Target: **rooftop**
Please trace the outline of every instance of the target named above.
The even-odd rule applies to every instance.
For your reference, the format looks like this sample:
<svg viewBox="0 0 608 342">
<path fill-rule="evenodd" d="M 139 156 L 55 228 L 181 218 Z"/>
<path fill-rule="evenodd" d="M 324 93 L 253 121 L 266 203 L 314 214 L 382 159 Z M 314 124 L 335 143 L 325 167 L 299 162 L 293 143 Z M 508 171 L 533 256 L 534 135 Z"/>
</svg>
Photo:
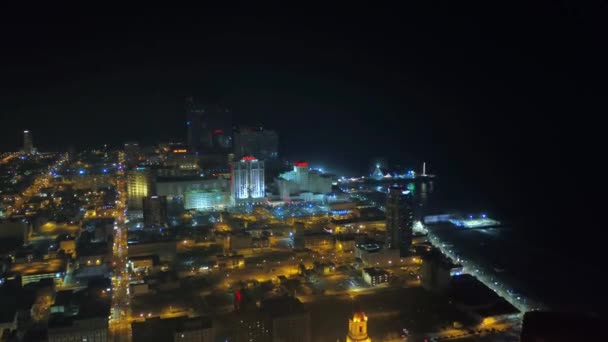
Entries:
<svg viewBox="0 0 608 342">
<path fill-rule="evenodd" d="M 13 264 L 10 270 L 11 274 L 12 273 L 23 275 L 31 275 L 53 273 L 66 272 L 66 261 L 63 259 L 49 259 L 42 261 L 37 261 L 26 263 L 21 263 Z"/>
<path fill-rule="evenodd" d="M 294 314 L 304 313 L 305 310 L 301 302 L 296 298 L 288 296 L 278 297 L 266 299 L 262 301 L 262 311 L 268 314 L 272 317 L 285 316 L 285 315 Z"/>
<path fill-rule="evenodd" d="M 377 252 L 381 250 L 382 248 L 382 246 L 378 244 L 362 244 L 364 245 L 359 245 L 356 247 L 367 252 Z"/>
<path fill-rule="evenodd" d="M 132 334 L 134 342 L 141 341 L 172 341 L 174 333 L 183 332 L 204 329 L 208 329 L 212 327 L 212 320 L 206 317 L 192 317 L 180 316 L 182 317 L 167 318 L 153 317 L 149 318 L 142 322 L 132 322 Z"/>
<path fill-rule="evenodd" d="M 377 276 L 386 275 L 389 273 L 385 270 L 380 268 L 374 267 L 370 267 L 372 268 L 364 268 L 364 272 L 365 272 L 371 276 Z"/>
</svg>

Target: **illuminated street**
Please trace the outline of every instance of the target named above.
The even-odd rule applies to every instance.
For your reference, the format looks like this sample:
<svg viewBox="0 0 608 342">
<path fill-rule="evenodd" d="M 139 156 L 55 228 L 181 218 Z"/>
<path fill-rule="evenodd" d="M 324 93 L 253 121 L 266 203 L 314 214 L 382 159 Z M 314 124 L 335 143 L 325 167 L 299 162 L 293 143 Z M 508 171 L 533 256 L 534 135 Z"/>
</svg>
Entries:
<svg viewBox="0 0 608 342">
<path fill-rule="evenodd" d="M 130 304 L 129 283 L 130 279 L 127 265 L 128 259 L 127 243 L 126 210 L 126 192 L 124 176 L 124 171 L 117 171 L 116 182 L 118 197 L 116 208 L 117 215 L 115 216 L 113 253 L 114 257 L 114 274 L 112 278 L 112 297 L 110 327 L 110 335 L 114 341 L 131 341 L 131 327 L 130 323 L 131 319 Z"/>
</svg>

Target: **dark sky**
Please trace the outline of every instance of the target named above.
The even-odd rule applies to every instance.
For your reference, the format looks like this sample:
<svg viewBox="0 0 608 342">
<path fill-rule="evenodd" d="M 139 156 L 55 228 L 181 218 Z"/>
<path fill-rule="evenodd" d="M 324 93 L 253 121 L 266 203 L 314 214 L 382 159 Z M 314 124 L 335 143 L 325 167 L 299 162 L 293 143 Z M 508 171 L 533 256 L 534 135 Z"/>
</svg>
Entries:
<svg viewBox="0 0 608 342">
<path fill-rule="evenodd" d="M 71 143 L 79 147 L 120 144 L 133 139 L 146 143 L 184 139 L 184 98 L 193 95 L 210 102 L 220 102 L 232 108 L 237 122 L 261 124 L 280 131 L 282 155 L 295 159 L 311 159 L 353 170 L 365 170 L 371 157 L 380 156 L 414 165 L 423 159 L 445 179 L 465 185 L 506 212 L 561 216 L 567 208 L 589 208 L 579 202 L 597 193 L 596 180 L 582 176 L 590 171 L 598 172 L 603 158 L 603 127 L 597 117 L 605 90 L 606 37 L 606 8 L 600 4 L 555 1 L 515 4 L 452 3 L 429 6 L 388 7 L 356 6 L 355 2 L 295 8 L 251 6 L 247 8 L 79 8 L 58 6 L 0 9 L 0 118 L 0 150 L 16 150 L 21 142 L 21 130 L 32 129 L 35 143 L 41 150 L 60 149 Z"/>
</svg>

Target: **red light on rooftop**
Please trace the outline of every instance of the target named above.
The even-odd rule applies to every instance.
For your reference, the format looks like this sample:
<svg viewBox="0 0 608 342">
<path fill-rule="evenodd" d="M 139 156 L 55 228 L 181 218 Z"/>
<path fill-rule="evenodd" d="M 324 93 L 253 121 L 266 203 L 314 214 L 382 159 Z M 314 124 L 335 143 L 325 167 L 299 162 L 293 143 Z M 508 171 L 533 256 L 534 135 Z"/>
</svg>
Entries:
<svg viewBox="0 0 608 342">
<path fill-rule="evenodd" d="M 309 167 L 309 163 L 305 161 L 297 161 L 293 164 L 297 167 Z"/>
<path fill-rule="evenodd" d="M 224 134 L 224 130 L 218 129 L 217 129 L 213 131 L 213 134 Z"/>
<path fill-rule="evenodd" d="M 258 159 L 253 156 L 244 156 L 242 159 L 242 161 L 254 161 Z"/>
</svg>

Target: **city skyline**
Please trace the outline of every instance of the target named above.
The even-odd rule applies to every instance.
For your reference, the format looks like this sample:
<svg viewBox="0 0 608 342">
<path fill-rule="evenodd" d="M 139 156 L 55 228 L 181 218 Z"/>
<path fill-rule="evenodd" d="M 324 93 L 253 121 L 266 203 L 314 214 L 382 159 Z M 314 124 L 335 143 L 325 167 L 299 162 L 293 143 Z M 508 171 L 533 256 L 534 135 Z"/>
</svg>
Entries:
<svg viewBox="0 0 608 342">
<path fill-rule="evenodd" d="M 600 280 L 606 231 L 601 217 L 606 189 L 603 140 L 608 49 L 604 43 L 608 26 L 606 5 L 568 2 L 517 4 L 507 3 L 381 4 L 330 3 L 318 8 L 311 3 L 295 9 L 259 4 L 235 6 L 216 3 L 198 7 L 106 6 L 90 10 L 58 5 L 7 5 L 0 15 L 3 49 L 0 55 L 0 303 L 0 340 L 147 341 L 176 340 L 251 342 L 397 341 L 574 339 L 600 332 L 608 303 Z"/>
</svg>

